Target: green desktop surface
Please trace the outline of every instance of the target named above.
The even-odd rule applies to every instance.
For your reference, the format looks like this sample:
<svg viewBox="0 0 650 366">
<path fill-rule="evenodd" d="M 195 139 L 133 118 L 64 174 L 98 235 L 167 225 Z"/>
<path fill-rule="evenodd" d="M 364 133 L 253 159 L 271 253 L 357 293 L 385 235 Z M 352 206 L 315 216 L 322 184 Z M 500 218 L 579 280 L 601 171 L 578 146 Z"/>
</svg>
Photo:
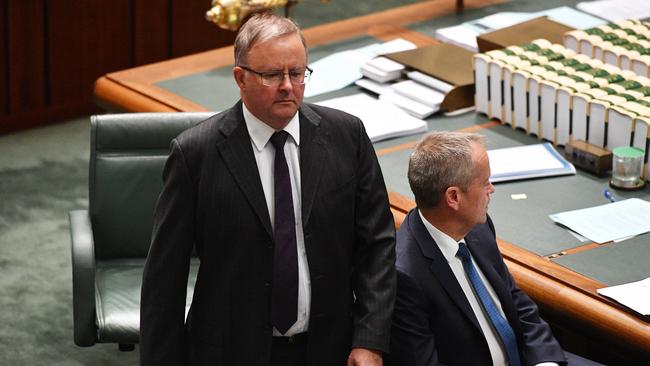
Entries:
<svg viewBox="0 0 650 366">
<path fill-rule="evenodd" d="M 608 244 L 589 250 L 555 258 L 554 262 L 571 269 L 587 277 L 592 278 L 609 286 L 617 285 L 641 280 L 650 277 L 650 234 L 645 234 L 621 242 Z"/>
</svg>

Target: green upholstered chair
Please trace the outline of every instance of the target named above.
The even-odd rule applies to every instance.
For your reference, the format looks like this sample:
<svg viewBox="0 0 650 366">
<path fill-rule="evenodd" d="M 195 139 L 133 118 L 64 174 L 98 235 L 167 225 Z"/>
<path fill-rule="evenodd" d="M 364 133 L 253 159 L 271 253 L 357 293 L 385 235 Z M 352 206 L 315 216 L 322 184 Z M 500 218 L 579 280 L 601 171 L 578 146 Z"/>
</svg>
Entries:
<svg viewBox="0 0 650 366">
<path fill-rule="evenodd" d="M 185 129 L 209 117 L 212 113 L 134 113 L 91 116 L 91 149 L 89 169 L 89 210 L 76 210 L 69 213 L 72 247 L 74 342 L 79 346 L 91 346 L 97 343 L 118 343 L 121 350 L 131 350 L 139 340 L 139 309 L 142 274 L 150 243 L 153 210 L 162 185 L 162 170 L 167 157 L 171 140 Z M 187 301 L 189 307 L 199 259 L 195 259 L 192 264 L 188 284 Z"/>
</svg>

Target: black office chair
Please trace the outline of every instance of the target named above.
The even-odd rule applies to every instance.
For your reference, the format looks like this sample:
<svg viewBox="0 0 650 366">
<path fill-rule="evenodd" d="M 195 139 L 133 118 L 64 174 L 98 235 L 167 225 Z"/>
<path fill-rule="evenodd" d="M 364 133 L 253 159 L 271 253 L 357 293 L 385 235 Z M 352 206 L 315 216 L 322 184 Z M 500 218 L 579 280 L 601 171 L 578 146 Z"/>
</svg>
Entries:
<svg viewBox="0 0 650 366">
<path fill-rule="evenodd" d="M 182 131 L 209 117 L 212 113 L 144 113 L 99 115 L 91 117 L 91 149 L 89 175 L 89 210 L 70 211 L 72 253 L 74 342 L 79 346 L 91 346 L 97 343 L 118 343 L 121 350 L 132 350 L 139 341 L 139 309 L 142 274 L 150 243 L 153 209 L 162 185 L 162 170 L 168 154 L 170 141 Z M 189 307 L 198 266 L 198 259 L 193 259 L 188 282 L 187 301 Z"/>
</svg>

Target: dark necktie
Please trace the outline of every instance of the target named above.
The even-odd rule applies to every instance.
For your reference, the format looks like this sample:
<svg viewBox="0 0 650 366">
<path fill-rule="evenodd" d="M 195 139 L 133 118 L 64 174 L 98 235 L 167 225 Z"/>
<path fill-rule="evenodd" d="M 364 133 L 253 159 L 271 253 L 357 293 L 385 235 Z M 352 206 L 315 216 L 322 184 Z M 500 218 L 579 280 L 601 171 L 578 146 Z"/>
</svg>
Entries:
<svg viewBox="0 0 650 366">
<path fill-rule="evenodd" d="M 283 334 L 296 322 L 297 316 L 298 288 L 298 269 L 295 222 L 291 183 L 288 167 L 283 148 L 288 136 L 287 131 L 280 131 L 273 134 L 270 140 L 275 148 L 274 186 L 275 208 L 274 237 L 273 280 L 272 295 L 272 323 L 277 330 Z"/>
<path fill-rule="evenodd" d="M 497 333 L 505 349 L 508 360 L 509 366 L 521 366 L 518 350 L 516 337 L 512 328 L 503 316 L 502 316 L 480 277 L 478 272 L 471 259 L 471 255 L 465 243 L 461 242 L 458 249 L 457 256 L 461 259 L 463 266 L 484 310 Z"/>
</svg>

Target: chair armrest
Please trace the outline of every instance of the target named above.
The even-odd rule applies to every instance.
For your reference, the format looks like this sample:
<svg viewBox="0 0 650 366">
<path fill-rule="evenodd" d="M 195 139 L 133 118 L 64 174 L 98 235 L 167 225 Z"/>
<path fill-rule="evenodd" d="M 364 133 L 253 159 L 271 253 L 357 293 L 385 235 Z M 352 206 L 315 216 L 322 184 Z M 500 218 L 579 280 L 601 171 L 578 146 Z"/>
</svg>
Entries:
<svg viewBox="0 0 650 366">
<path fill-rule="evenodd" d="M 77 210 L 69 212 L 71 239 L 72 276 L 73 294 L 73 307 L 74 341 L 76 345 L 84 347 L 95 345 L 97 339 L 97 328 L 95 322 L 95 259 L 93 233 L 89 215 L 87 210 Z"/>
</svg>

